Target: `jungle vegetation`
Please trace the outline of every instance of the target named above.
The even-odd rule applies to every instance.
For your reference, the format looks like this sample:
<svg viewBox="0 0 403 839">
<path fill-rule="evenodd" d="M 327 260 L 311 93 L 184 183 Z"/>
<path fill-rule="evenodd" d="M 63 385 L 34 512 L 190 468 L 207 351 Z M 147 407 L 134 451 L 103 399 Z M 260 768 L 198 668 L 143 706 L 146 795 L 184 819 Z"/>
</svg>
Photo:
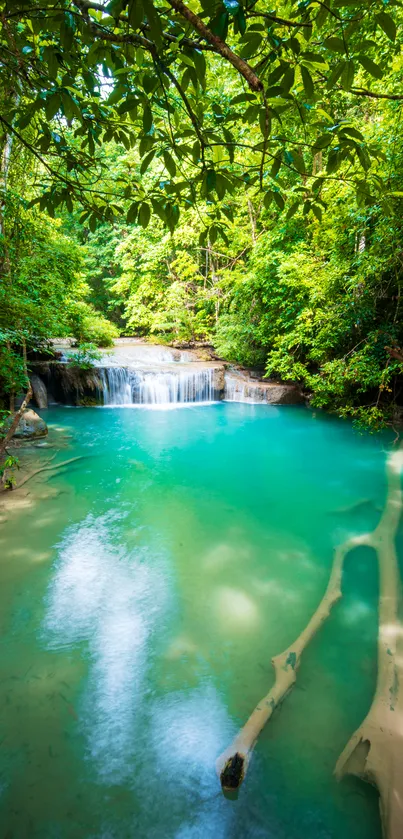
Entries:
<svg viewBox="0 0 403 839">
<path fill-rule="evenodd" d="M 110 345 L 117 335 L 140 335 L 171 343 L 208 342 L 222 358 L 261 370 L 266 375 L 300 382 L 314 404 L 376 428 L 395 422 L 402 404 L 403 340 L 401 293 L 403 263 L 402 14 L 399 2 L 341 0 L 267 3 L 256 0 L 121 0 L 0 0 L 0 386 L 4 419 L 14 410 L 14 396 L 28 387 L 29 358 L 53 337 L 73 336 L 79 344 Z"/>
</svg>

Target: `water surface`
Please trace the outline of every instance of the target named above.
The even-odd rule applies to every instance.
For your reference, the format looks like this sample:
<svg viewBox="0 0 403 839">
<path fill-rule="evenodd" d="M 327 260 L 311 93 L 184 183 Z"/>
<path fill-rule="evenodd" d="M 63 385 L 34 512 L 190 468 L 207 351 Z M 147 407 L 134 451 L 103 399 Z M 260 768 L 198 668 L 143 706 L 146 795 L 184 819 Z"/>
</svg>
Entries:
<svg viewBox="0 0 403 839">
<path fill-rule="evenodd" d="M 343 582 L 343 599 L 304 655 L 295 689 L 262 733 L 245 783 L 236 801 L 224 799 L 215 774 L 215 759 L 272 684 L 271 657 L 286 647 L 303 628 L 326 587 L 334 547 L 347 537 L 375 527 L 385 497 L 385 439 L 355 434 L 349 424 L 299 408 L 224 404 L 169 410 L 57 408 L 42 412 L 50 427 L 49 446 L 28 455 L 45 461 L 55 452 L 57 461 L 84 456 L 58 473 L 44 472 L 29 482 L 15 510 L 6 512 L 0 536 L 0 839 L 211 839 L 381 839 L 377 795 L 373 789 L 352 779 L 337 784 L 332 774 L 336 759 L 369 707 L 376 678 L 377 565 L 370 549 L 358 549 L 348 557 Z"/>
</svg>

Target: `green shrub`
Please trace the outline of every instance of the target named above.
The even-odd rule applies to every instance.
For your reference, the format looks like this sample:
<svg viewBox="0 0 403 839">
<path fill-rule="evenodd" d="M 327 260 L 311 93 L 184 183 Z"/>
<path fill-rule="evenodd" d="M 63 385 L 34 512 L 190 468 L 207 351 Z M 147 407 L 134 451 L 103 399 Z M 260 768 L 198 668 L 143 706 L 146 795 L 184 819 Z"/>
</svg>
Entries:
<svg viewBox="0 0 403 839">
<path fill-rule="evenodd" d="M 109 321 L 90 304 L 83 301 L 77 301 L 69 304 L 69 319 L 71 335 L 81 344 L 88 343 L 92 343 L 100 347 L 108 347 L 113 346 L 115 340 L 119 335 L 119 331 L 116 326 Z"/>
</svg>

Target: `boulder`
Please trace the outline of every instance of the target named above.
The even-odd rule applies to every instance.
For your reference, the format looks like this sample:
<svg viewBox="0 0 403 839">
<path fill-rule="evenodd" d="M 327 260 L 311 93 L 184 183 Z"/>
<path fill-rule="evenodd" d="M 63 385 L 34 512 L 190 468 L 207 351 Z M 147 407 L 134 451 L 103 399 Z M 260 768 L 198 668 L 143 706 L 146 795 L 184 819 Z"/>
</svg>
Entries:
<svg viewBox="0 0 403 839">
<path fill-rule="evenodd" d="M 34 399 L 36 404 L 39 409 L 48 409 L 48 399 L 47 390 L 45 385 L 42 379 L 36 374 L 32 374 L 30 378 Z"/>
<path fill-rule="evenodd" d="M 48 435 L 48 429 L 46 424 L 42 418 L 37 413 L 31 409 L 27 409 L 22 416 L 20 420 L 14 435 L 15 438 L 26 439 L 34 439 Z"/>
<path fill-rule="evenodd" d="M 220 366 L 216 365 L 213 369 L 213 386 L 215 394 L 215 398 L 222 399 L 224 398 L 224 392 L 225 382 L 224 378 L 225 370 L 224 366 Z"/>
</svg>

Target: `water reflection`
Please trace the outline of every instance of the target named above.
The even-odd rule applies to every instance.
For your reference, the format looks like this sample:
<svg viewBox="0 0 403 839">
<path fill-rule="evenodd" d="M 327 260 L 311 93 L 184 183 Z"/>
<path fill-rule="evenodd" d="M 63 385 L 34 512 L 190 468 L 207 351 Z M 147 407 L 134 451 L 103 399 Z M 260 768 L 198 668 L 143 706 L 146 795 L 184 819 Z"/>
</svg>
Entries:
<svg viewBox="0 0 403 839">
<path fill-rule="evenodd" d="M 90 660 L 89 676 L 81 704 L 79 716 L 88 744 L 88 754 L 94 760 L 103 779 L 117 783 L 132 775 L 135 745 L 136 716 L 145 687 L 144 682 L 150 658 L 150 639 L 158 616 L 164 608 L 167 600 L 167 583 L 161 571 L 161 558 L 155 558 L 145 546 L 138 546 L 129 553 L 119 543 L 119 527 L 123 514 L 112 513 L 96 518 L 91 515 L 79 525 L 68 530 L 60 546 L 58 565 L 49 593 L 45 628 L 48 645 L 59 648 L 83 643 Z"/>
</svg>

